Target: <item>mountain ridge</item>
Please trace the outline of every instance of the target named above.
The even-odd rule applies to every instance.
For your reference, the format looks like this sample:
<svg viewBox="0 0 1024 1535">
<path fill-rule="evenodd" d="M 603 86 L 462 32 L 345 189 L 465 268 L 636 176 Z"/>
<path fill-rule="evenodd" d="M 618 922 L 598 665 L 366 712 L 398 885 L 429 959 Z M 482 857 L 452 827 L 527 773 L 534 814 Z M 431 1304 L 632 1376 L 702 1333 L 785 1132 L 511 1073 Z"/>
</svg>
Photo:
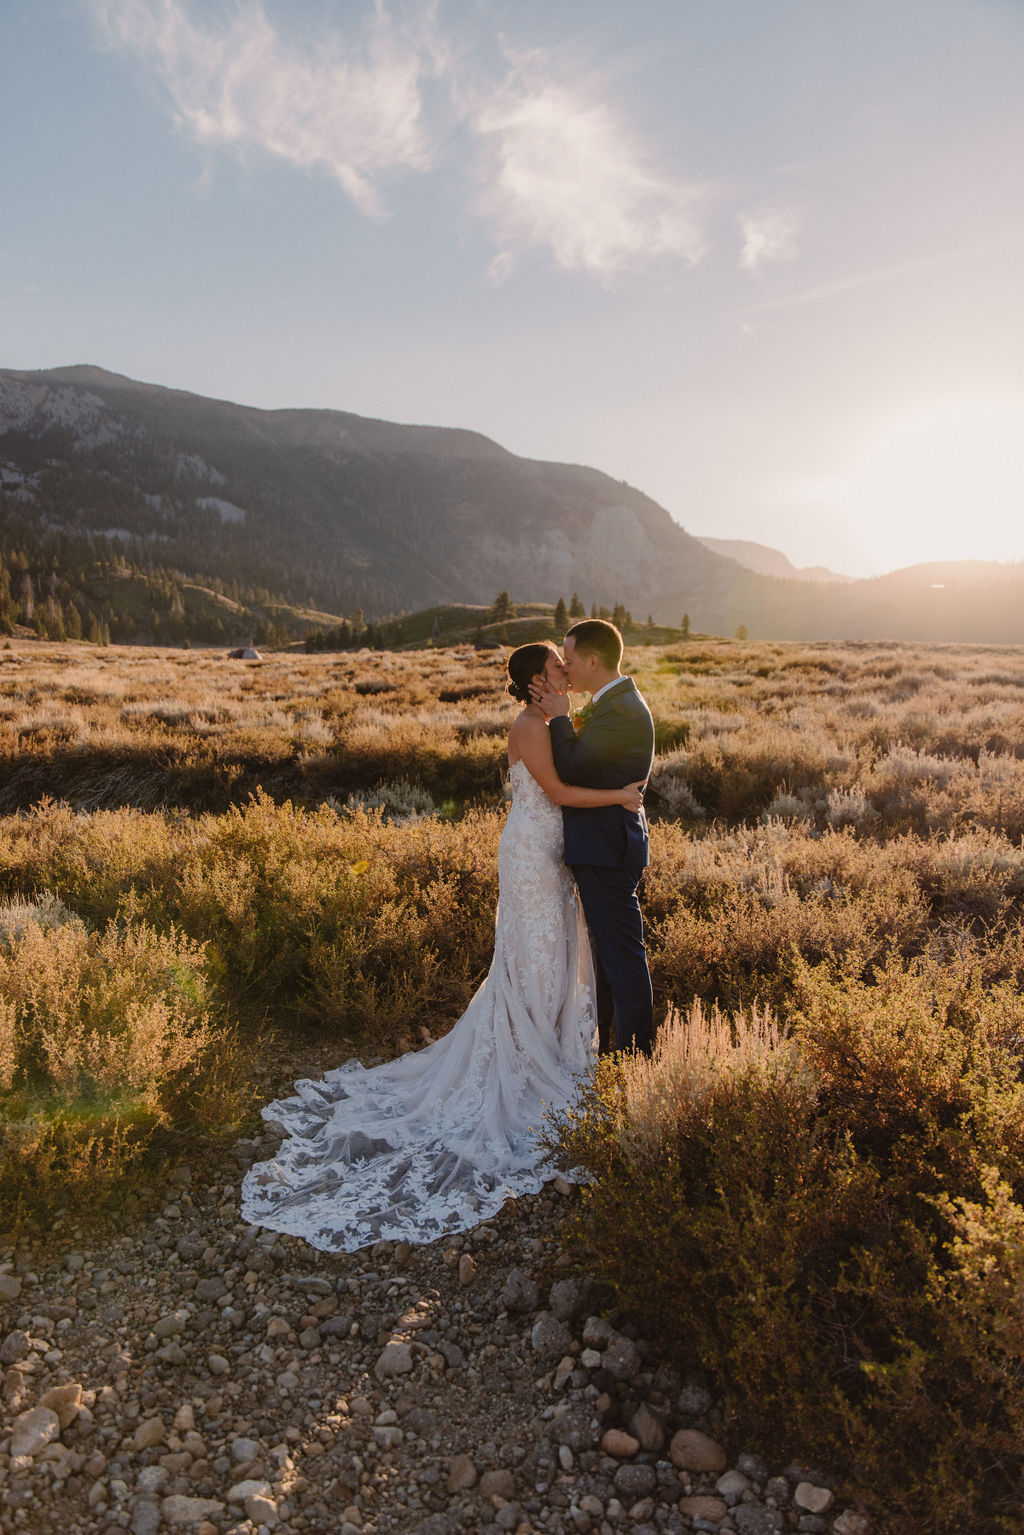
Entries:
<svg viewBox="0 0 1024 1535">
<path fill-rule="evenodd" d="M 240 582 L 311 610 L 382 617 L 448 602 L 488 603 L 503 588 L 517 598 L 550 603 L 578 592 L 586 607 L 622 605 L 676 627 L 685 613 L 695 630 L 783 639 L 848 638 L 1024 640 L 1024 586 L 990 566 L 991 593 L 973 576 L 950 575 L 939 598 L 922 575 L 829 584 L 753 571 L 703 543 L 643 492 L 590 466 L 525 459 L 470 429 L 395 423 L 322 408 L 262 409 L 133 380 L 88 363 L 53 369 L 0 371 L 0 532 L 6 547 L 31 538 L 76 539 L 116 548 L 139 569 L 157 565 L 191 580 Z"/>
</svg>

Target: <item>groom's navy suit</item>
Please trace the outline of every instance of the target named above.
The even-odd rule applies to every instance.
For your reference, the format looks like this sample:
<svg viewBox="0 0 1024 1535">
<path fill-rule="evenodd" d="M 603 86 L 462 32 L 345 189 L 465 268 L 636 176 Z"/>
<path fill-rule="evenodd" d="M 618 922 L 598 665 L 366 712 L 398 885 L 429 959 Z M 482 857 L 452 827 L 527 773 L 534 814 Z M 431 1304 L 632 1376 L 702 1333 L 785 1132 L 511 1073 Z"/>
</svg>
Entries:
<svg viewBox="0 0 1024 1535">
<path fill-rule="evenodd" d="M 600 1049 L 612 1049 L 611 1024 L 614 1015 L 616 1049 L 636 1048 L 649 1053 L 653 1037 L 653 1001 L 637 889 L 649 859 L 648 831 L 644 811 L 632 812 L 617 804 L 590 809 L 563 807 L 565 861 L 573 870 L 594 945 Z M 648 779 L 654 757 L 654 728 L 650 711 L 629 677 L 612 684 L 599 699 L 578 734 L 568 718 L 556 716 L 550 720 L 551 743 L 557 772 L 564 783 L 600 789 L 622 788 L 628 783 Z"/>
</svg>

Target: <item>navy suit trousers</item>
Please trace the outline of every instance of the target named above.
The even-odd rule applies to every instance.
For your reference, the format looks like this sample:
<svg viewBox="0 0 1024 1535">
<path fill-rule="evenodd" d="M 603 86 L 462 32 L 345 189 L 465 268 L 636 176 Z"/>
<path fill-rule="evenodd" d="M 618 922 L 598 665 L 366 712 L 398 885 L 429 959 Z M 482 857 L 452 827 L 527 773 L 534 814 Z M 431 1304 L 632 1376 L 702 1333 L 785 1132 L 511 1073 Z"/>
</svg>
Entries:
<svg viewBox="0 0 1024 1535">
<path fill-rule="evenodd" d="M 597 1002 L 600 1051 L 635 1048 L 649 1055 L 653 1039 L 653 997 L 637 891 L 644 872 L 642 867 L 611 867 L 573 864 L 573 870 L 592 940 L 597 983 Z"/>
</svg>

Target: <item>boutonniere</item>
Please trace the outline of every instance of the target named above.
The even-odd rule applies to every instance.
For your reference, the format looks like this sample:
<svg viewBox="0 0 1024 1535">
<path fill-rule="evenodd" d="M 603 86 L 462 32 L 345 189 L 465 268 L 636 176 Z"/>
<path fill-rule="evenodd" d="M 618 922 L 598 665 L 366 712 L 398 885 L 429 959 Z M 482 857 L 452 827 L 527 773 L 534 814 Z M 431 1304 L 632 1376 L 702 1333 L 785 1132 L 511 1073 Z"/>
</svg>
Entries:
<svg viewBox="0 0 1024 1535">
<path fill-rule="evenodd" d="M 594 709 L 594 704 L 592 700 L 572 711 L 571 722 L 574 729 L 577 733 L 582 729 L 589 719 Z"/>
</svg>

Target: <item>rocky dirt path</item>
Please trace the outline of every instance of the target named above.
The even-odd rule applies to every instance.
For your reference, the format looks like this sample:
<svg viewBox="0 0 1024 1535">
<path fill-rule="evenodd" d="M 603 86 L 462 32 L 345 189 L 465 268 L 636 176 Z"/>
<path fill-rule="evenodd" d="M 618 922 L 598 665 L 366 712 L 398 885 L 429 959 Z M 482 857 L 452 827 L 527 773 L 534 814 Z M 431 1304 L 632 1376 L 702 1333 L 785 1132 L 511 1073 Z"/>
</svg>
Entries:
<svg viewBox="0 0 1024 1535">
<path fill-rule="evenodd" d="M 634 1329 L 598 1314 L 592 1289 L 570 1276 L 557 1237 L 568 1185 L 517 1202 L 467 1236 L 421 1248 L 385 1243 L 357 1255 L 330 1256 L 238 1221 L 239 1181 L 248 1164 L 272 1153 L 274 1138 L 241 1142 L 219 1163 L 200 1157 L 176 1170 L 157 1207 L 104 1232 L 88 1232 L 66 1215 L 45 1238 L 0 1250 L 0 1357 L 4 1389 L 0 1439 L 0 1527 L 6 1534 L 193 1531 L 205 1535 L 514 1532 L 649 1534 L 695 1530 L 756 1535 L 792 1530 L 867 1535 L 867 1520 L 837 1504 L 829 1477 L 802 1465 L 771 1469 L 752 1453 L 726 1457 L 712 1400 L 703 1383 L 664 1366 Z"/>
</svg>

